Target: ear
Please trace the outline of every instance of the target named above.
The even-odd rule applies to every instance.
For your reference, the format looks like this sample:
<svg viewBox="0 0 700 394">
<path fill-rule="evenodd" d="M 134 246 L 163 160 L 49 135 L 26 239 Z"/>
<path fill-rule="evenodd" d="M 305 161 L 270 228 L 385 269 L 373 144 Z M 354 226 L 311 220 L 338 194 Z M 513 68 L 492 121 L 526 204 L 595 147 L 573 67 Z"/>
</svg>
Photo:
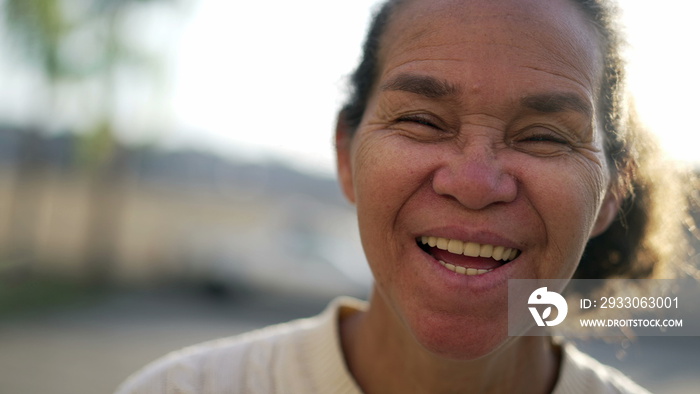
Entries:
<svg viewBox="0 0 700 394">
<path fill-rule="evenodd" d="M 345 196 L 351 203 L 355 204 L 355 194 L 352 173 L 351 152 L 351 145 L 353 132 L 347 123 L 344 111 L 341 111 L 338 115 L 336 124 L 335 137 L 335 142 L 337 165 L 337 169 L 340 186 Z"/>
<path fill-rule="evenodd" d="M 620 200 L 610 188 L 609 188 L 605 196 L 591 233 L 590 238 L 596 237 L 602 233 L 608 228 L 619 212 L 620 206 Z"/>
</svg>

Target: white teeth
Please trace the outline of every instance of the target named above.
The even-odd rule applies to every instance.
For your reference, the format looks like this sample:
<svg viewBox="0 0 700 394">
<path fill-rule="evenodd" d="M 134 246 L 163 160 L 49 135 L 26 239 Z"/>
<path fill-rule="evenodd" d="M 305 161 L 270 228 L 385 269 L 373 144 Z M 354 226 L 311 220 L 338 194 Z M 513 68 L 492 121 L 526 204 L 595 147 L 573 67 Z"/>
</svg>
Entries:
<svg viewBox="0 0 700 394">
<path fill-rule="evenodd" d="M 493 248 L 492 258 L 493 258 L 496 260 L 501 260 L 503 255 L 504 249 L 504 247 L 502 246 L 497 246 Z"/>
<path fill-rule="evenodd" d="M 471 257 L 477 257 L 492 258 L 497 261 L 509 261 L 515 259 L 519 253 L 518 249 L 486 244 L 480 244 L 473 242 L 464 242 L 459 240 L 443 238 L 431 236 L 421 236 L 420 242 L 431 247 L 436 247 L 439 249 L 448 251 L 455 254 L 462 254 Z"/>
<path fill-rule="evenodd" d="M 487 244 L 483 244 L 485 245 L 481 245 L 480 252 L 479 256 L 482 257 L 487 258 L 492 257 L 493 247 L 494 249 L 493 245 Z"/>
<path fill-rule="evenodd" d="M 502 256 L 501 260 L 505 261 L 509 260 L 510 255 L 513 249 L 509 248 L 505 248 L 505 249 Z"/>
<path fill-rule="evenodd" d="M 516 249 L 512 249 L 512 250 L 509 257 L 508 256 L 508 260 L 512 260 L 516 258 L 518 254 L 518 250 Z"/>
<path fill-rule="evenodd" d="M 458 254 L 462 254 L 464 249 L 464 246 L 462 241 L 451 239 L 453 240 L 449 240 L 447 250 L 452 253 Z"/>
<path fill-rule="evenodd" d="M 492 271 L 492 269 L 481 269 L 467 268 L 459 266 L 454 265 L 440 260 L 440 264 L 452 271 L 464 275 L 469 276 L 482 275 Z"/>
<path fill-rule="evenodd" d="M 468 242 L 465 246 L 463 254 L 470 257 L 477 257 L 479 256 L 480 248 L 481 248 L 479 244 L 472 242 Z"/>
</svg>

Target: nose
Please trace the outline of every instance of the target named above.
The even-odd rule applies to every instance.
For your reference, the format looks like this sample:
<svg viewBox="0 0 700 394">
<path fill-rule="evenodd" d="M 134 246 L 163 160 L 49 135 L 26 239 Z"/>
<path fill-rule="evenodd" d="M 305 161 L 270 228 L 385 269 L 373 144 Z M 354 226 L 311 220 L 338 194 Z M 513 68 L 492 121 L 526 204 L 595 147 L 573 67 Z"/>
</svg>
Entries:
<svg viewBox="0 0 700 394">
<path fill-rule="evenodd" d="M 505 158 L 498 157 L 498 153 L 488 141 L 474 141 L 463 149 L 448 156 L 434 174 L 432 181 L 433 190 L 439 195 L 452 198 L 468 209 L 477 210 L 485 208 L 493 204 L 510 202 L 516 199 L 518 190 L 517 179 L 506 170 Z"/>
</svg>

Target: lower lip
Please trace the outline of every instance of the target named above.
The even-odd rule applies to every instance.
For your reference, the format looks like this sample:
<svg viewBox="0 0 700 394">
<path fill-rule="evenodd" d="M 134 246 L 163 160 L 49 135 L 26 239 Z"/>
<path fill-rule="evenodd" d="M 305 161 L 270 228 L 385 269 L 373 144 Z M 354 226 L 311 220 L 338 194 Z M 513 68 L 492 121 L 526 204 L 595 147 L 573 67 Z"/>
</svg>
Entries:
<svg viewBox="0 0 700 394">
<path fill-rule="evenodd" d="M 439 261 L 418 247 L 419 252 L 427 259 L 430 264 L 431 268 L 439 277 L 442 284 L 449 289 L 456 290 L 460 290 L 469 289 L 476 292 L 483 292 L 503 286 L 507 286 L 507 280 L 513 277 L 513 272 L 517 265 L 518 259 L 513 260 L 498 267 L 489 272 L 478 275 L 467 275 L 456 273 L 441 265 Z"/>
</svg>

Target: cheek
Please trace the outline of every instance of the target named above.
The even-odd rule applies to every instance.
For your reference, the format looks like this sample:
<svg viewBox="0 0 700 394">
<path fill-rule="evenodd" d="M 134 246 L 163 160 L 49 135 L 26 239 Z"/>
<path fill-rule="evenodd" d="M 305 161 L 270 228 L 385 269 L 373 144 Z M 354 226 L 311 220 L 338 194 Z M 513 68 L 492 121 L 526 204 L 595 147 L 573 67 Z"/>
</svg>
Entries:
<svg viewBox="0 0 700 394">
<path fill-rule="evenodd" d="M 559 227 L 571 226 L 583 233 L 591 227 L 597 210 L 599 195 L 597 188 L 591 187 L 589 183 L 573 174 L 560 171 L 546 180 L 546 186 L 541 187 L 539 196 L 535 198 L 538 212 L 544 217 L 549 225 Z M 574 232 L 572 228 L 569 232 Z"/>
<path fill-rule="evenodd" d="M 568 213 L 580 230 L 585 242 L 588 238 L 594 224 L 602 202 L 607 186 L 607 178 L 605 174 L 606 169 L 588 162 L 583 162 L 570 166 L 567 172 L 562 171 L 560 178 L 562 178 L 561 187 L 555 191 L 561 195 L 561 199 L 568 202 L 568 206 L 564 206 L 562 214 Z"/>
<path fill-rule="evenodd" d="M 375 266 L 384 261 L 400 261 L 400 257 L 405 251 L 405 243 L 410 241 L 404 226 L 404 208 L 420 189 L 429 185 L 432 162 L 429 153 L 396 137 L 378 135 L 358 140 L 355 148 L 352 153 L 353 179 L 359 228 L 363 247 L 377 279 L 381 279 L 382 275 Z M 391 269 L 389 264 L 382 264 L 382 270 Z"/>
<path fill-rule="evenodd" d="M 399 138 L 395 138 L 390 135 L 380 135 L 359 140 L 357 145 L 352 154 L 353 177 L 357 199 L 357 210 L 371 210 L 380 216 L 394 215 L 403 203 L 429 178 L 431 169 L 430 156 L 427 152 L 410 146 Z"/>
<path fill-rule="evenodd" d="M 541 265 L 541 277 L 560 277 L 567 276 L 575 270 L 596 219 L 604 191 L 605 178 L 604 174 L 605 168 L 587 162 L 567 160 L 567 162 L 556 163 L 554 162 L 539 166 L 539 171 L 528 175 L 530 181 L 523 181 L 524 192 L 543 223 L 547 241 L 545 245 L 547 249 L 548 260 L 559 264 Z"/>
</svg>

